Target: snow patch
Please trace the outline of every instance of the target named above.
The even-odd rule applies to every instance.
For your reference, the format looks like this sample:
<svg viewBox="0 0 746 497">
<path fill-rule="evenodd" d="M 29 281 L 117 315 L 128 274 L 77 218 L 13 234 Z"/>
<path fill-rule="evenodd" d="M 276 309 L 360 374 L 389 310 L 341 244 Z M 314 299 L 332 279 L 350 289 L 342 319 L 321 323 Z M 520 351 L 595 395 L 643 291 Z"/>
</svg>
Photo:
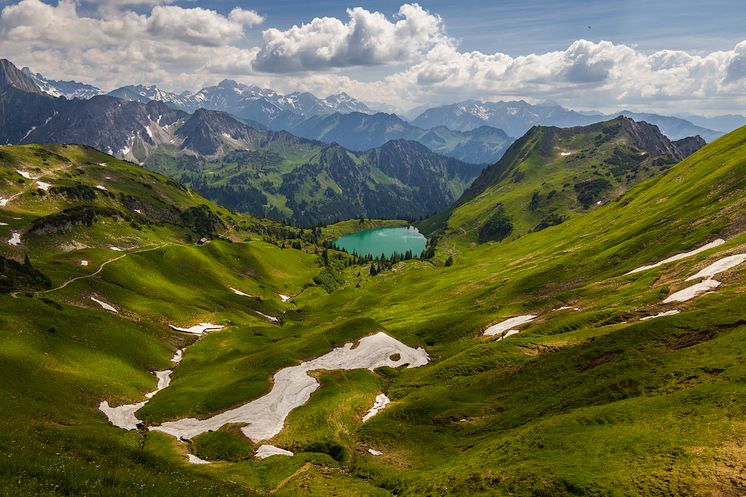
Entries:
<svg viewBox="0 0 746 497">
<path fill-rule="evenodd" d="M 261 445 L 255 453 L 255 457 L 260 459 L 264 459 L 268 457 L 280 455 L 285 456 L 293 456 L 294 454 L 287 450 L 282 449 L 272 445 Z"/>
<path fill-rule="evenodd" d="M 99 406 L 99 408 L 107 417 L 110 422 L 115 426 L 128 430 L 133 430 L 137 429 L 137 425 L 140 424 L 140 420 L 135 416 L 135 412 L 147 404 L 146 400 L 136 404 L 131 404 L 115 407 L 111 407 L 107 401 L 102 401 Z"/>
<path fill-rule="evenodd" d="M 44 182 L 42 181 L 36 181 L 36 184 L 39 189 L 46 191 L 53 186 L 49 183 Z"/>
<path fill-rule="evenodd" d="M 736 255 L 728 256 L 721 259 L 703 269 L 696 274 L 686 279 L 686 281 L 690 281 L 702 278 L 709 279 L 722 272 L 726 271 L 739 265 L 746 261 L 746 254 L 738 254 Z"/>
<path fill-rule="evenodd" d="M 146 396 L 149 399 L 153 397 L 161 390 L 162 390 L 170 385 L 170 376 L 173 371 L 171 370 L 166 370 L 162 371 L 156 371 L 155 374 L 158 380 L 157 387 L 155 391 L 147 393 Z"/>
<path fill-rule="evenodd" d="M 512 331 L 516 331 L 510 329 L 525 324 L 533 320 L 538 316 L 534 315 L 522 315 L 516 317 L 510 318 L 502 322 L 489 327 L 483 333 L 484 336 L 492 336 L 500 334 L 503 334 L 502 338 L 505 338 L 505 332 Z"/>
<path fill-rule="evenodd" d="M 118 313 L 117 309 L 111 305 L 101 300 L 100 300 L 93 296 L 91 296 L 90 299 L 100 305 L 103 309 L 116 313 Z"/>
<path fill-rule="evenodd" d="M 183 355 L 184 349 L 178 349 L 175 353 L 171 360 L 171 362 L 176 363 L 176 364 L 180 363 L 183 358 Z"/>
<path fill-rule="evenodd" d="M 318 358 L 278 371 L 275 375 L 272 390 L 267 394 L 243 405 L 203 420 L 188 418 L 164 423 L 151 429 L 174 435 L 178 438 L 190 439 L 202 433 L 219 428 L 230 423 L 245 424 L 241 431 L 254 442 L 271 439 L 282 430 L 286 418 L 292 410 L 308 402 L 313 392 L 320 387 L 319 382 L 307 373 L 320 370 L 334 370 L 373 369 L 384 366 L 397 367 L 406 365 L 410 369 L 428 364 L 429 357 L 424 350 L 411 348 L 382 332 L 363 338 L 354 349 L 352 343 L 348 343 Z M 395 355 L 399 356 L 397 360 L 392 359 Z"/>
<path fill-rule="evenodd" d="M 195 455 L 191 454 L 188 454 L 188 462 L 192 464 L 210 464 L 209 461 L 204 460 Z"/>
<path fill-rule="evenodd" d="M 279 296 L 282 302 L 286 302 L 292 298 L 292 297 L 287 295 L 281 294 L 279 294 Z"/>
<path fill-rule="evenodd" d="M 205 331 L 219 330 L 225 327 L 221 325 L 217 325 L 210 323 L 200 323 L 188 328 L 177 327 L 173 325 L 169 326 L 174 330 L 198 335 L 202 335 Z"/>
<path fill-rule="evenodd" d="M 279 318 L 265 314 L 259 311 L 255 311 L 257 314 L 272 322 L 279 322 Z"/>
<path fill-rule="evenodd" d="M 501 341 L 501 340 L 513 335 L 517 334 L 521 331 L 517 329 L 511 329 L 506 331 L 495 341 Z"/>
<path fill-rule="evenodd" d="M 27 179 L 33 179 L 33 178 L 30 173 L 24 170 L 22 170 L 16 169 L 16 172 L 20 175 Z"/>
<path fill-rule="evenodd" d="M 670 311 L 662 312 L 658 314 L 651 316 L 647 316 L 640 319 L 640 321 L 645 321 L 657 318 L 675 315 L 680 313 L 680 311 L 678 310 L 672 310 Z"/>
<path fill-rule="evenodd" d="M 390 403 L 390 399 L 384 394 L 382 393 L 376 396 L 374 404 L 372 408 L 363 416 L 362 421 L 366 422 L 373 417 L 378 414 L 378 412 L 386 407 Z"/>
<path fill-rule="evenodd" d="M 128 404 L 116 407 L 110 406 L 107 401 L 102 401 L 99 406 L 99 410 L 103 412 L 114 426 L 128 430 L 135 430 L 141 422 L 135 415 L 136 412 L 147 404 L 148 400 L 133 404 Z M 170 384 L 170 378 L 171 370 L 165 371 L 158 371 L 154 373 L 158 379 L 156 390 L 145 394 L 147 399 L 151 398 L 164 388 Z"/>
<path fill-rule="evenodd" d="M 633 274 L 651 269 L 695 255 L 723 244 L 726 241 L 722 239 L 716 239 L 716 240 L 705 245 L 697 249 L 691 251 L 678 254 L 668 258 L 655 264 L 642 266 L 631 271 L 624 275 L 628 275 Z"/>
<path fill-rule="evenodd" d="M 98 184 L 94 187 L 100 190 L 107 191 L 107 188 L 105 186 Z"/>
<path fill-rule="evenodd" d="M 12 232 L 11 237 L 8 241 L 8 245 L 16 246 L 20 244 L 21 242 L 21 236 L 19 232 Z"/>
<path fill-rule="evenodd" d="M 720 282 L 712 279 L 708 279 L 673 294 L 666 298 L 662 303 L 680 302 L 684 302 L 710 291 L 720 286 Z"/>
<path fill-rule="evenodd" d="M 89 265 L 89 261 L 85 260 L 81 260 L 80 263 L 81 266 L 87 266 Z"/>
<path fill-rule="evenodd" d="M 372 448 L 369 448 L 367 449 L 370 454 L 374 456 L 380 456 L 384 454 L 382 452 Z"/>
<path fill-rule="evenodd" d="M 251 297 L 251 295 L 250 295 L 232 287 L 230 287 L 230 289 L 234 294 L 247 297 Z"/>
</svg>

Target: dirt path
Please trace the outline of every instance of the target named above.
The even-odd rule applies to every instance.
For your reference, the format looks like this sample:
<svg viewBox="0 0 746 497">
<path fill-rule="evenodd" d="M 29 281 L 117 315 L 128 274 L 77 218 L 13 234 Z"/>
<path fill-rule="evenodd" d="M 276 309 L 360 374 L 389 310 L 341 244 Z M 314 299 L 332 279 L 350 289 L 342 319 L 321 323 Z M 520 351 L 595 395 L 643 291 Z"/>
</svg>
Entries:
<svg viewBox="0 0 746 497">
<path fill-rule="evenodd" d="M 313 463 L 307 462 L 302 466 L 295 471 L 290 475 L 278 483 L 273 489 L 269 491 L 270 494 L 274 494 L 281 489 L 286 485 L 293 479 L 305 472 L 309 470 Z"/>
<path fill-rule="evenodd" d="M 124 258 L 131 254 L 143 253 L 163 248 L 171 243 L 165 243 L 160 245 L 155 246 L 142 250 L 138 250 L 125 253 L 117 257 L 104 261 L 96 271 L 90 274 L 79 276 L 69 279 L 57 287 L 47 290 L 35 292 L 36 295 L 45 294 L 53 292 L 64 288 L 76 281 L 94 277 L 101 273 L 108 264 L 115 262 Z"/>
</svg>

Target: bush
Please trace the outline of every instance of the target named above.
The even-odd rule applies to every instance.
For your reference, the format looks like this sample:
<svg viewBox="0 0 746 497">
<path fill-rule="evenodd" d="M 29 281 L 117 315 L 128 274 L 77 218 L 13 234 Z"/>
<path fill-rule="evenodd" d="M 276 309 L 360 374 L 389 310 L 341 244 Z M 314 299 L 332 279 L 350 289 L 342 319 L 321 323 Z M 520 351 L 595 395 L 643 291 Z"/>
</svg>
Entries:
<svg viewBox="0 0 746 497">
<path fill-rule="evenodd" d="M 9 293 L 16 290 L 37 289 L 46 289 L 51 287 L 51 282 L 48 277 L 33 267 L 27 256 L 24 265 L 14 260 L 0 256 L 0 293 Z"/>
<path fill-rule="evenodd" d="M 574 187 L 578 200 L 584 208 L 588 208 L 597 201 L 603 192 L 611 187 L 611 185 L 606 179 L 595 179 L 575 184 Z"/>
<path fill-rule="evenodd" d="M 501 241 L 510 235 L 513 230 L 513 225 L 506 213 L 502 204 L 498 204 L 496 211 L 480 228 L 478 234 L 478 242 L 483 243 L 489 241 Z"/>
</svg>

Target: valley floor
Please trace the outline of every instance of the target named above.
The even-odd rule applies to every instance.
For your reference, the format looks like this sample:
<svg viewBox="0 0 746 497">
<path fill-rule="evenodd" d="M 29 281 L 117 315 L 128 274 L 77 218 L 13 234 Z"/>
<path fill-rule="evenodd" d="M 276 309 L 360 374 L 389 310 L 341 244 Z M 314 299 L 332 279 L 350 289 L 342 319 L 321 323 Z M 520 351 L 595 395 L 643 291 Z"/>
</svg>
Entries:
<svg viewBox="0 0 746 497">
<path fill-rule="evenodd" d="M 106 185 L 113 195 L 95 194 L 99 216 L 90 225 L 34 233 L 32 224 L 60 205 L 25 192 L 0 210 L 0 240 L 22 232 L 20 244 L 1 244 L 4 257 L 29 262 L 14 267 L 14 292 L 0 296 L 0 449 L 0 495 L 104 495 L 451 496 L 746 495 L 746 233 L 744 155 L 721 155 L 727 150 L 746 150 L 746 133 L 724 137 L 699 154 L 589 214 L 514 240 L 478 244 L 457 226 L 439 240 L 434 259 L 401 261 L 371 277 L 367 265 L 349 265 L 348 256 L 299 239 L 279 237 L 284 227 L 256 225 L 219 208 L 155 176 L 137 179 L 151 187 L 114 178 Z M 185 419 L 209 420 L 274 395 L 283 371 L 303 372 L 271 406 L 280 423 L 259 436 L 243 416 L 184 424 Z M 105 213 L 134 204 L 120 191 L 146 198 L 169 199 L 180 211 L 179 221 L 148 225 L 140 218 L 115 218 Z M 128 430 L 114 426 L 98 407 L 137 404 L 161 386 L 135 414 L 141 426 Z M 196 232 L 206 225 L 228 227 L 197 244 Z M 107 168 L 129 179 L 141 171 L 112 162 Z M 364 351 L 372 342 L 390 347 L 370 361 Z M 92 175 L 101 159 L 74 157 Z M 383 393 L 389 402 L 372 417 L 364 418 Z M 62 173 L 43 180 L 57 184 L 71 179 Z M 260 458 L 281 448 L 294 454 Z M 702 293 L 691 288 L 713 280 Z M 351 365 L 337 358 L 359 355 Z"/>
</svg>

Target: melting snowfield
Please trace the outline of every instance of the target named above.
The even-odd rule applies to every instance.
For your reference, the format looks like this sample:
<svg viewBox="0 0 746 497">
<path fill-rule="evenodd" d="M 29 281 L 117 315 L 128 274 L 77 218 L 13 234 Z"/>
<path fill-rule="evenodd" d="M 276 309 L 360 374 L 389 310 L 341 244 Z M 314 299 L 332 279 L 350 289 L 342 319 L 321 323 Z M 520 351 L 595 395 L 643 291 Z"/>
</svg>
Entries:
<svg viewBox="0 0 746 497">
<path fill-rule="evenodd" d="M 722 284 L 718 280 L 711 279 L 718 274 L 724 272 L 737 266 L 746 261 L 746 254 L 737 254 L 722 258 L 685 280 L 690 281 L 705 278 L 701 282 L 674 293 L 666 298 L 663 303 L 679 302 L 684 302 L 715 289 Z"/>
<path fill-rule="evenodd" d="M 647 316 L 640 319 L 640 321 L 645 321 L 661 317 L 671 316 L 674 315 L 679 314 L 680 310 L 672 310 L 670 311 L 662 312 L 658 314 L 651 316 Z"/>
<path fill-rule="evenodd" d="M 723 244 L 726 241 L 722 239 L 718 239 L 695 250 L 678 254 L 668 258 L 655 264 L 643 266 L 635 269 L 625 274 L 625 276 L 648 270 L 673 262 L 687 258 Z"/>
<path fill-rule="evenodd" d="M 711 279 L 709 279 L 686 288 L 668 296 L 662 303 L 684 302 L 710 291 L 720 286 L 721 282 Z"/>
<path fill-rule="evenodd" d="M 385 408 L 390 402 L 390 399 L 384 394 L 382 393 L 376 396 L 374 404 L 372 408 L 363 416 L 362 421 L 365 422 L 377 415 L 379 411 Z"/>
<path fill-rule="evenodd" d="M 116 308 L 109 304 L 92 296 L 91 295 L 90 299 L 100 305 L 103 309 L 116 313 L 118 313 L 118 311 Z"/>
<path fill-rule="evenodd" d="M 537 316 L 535 315 L 522 315 L 516 317 L 510 318 L 502 322 L 489 327 L 482 334 L 486 336 L 502 335 L 500 339 L 519 332 L 512 328 L 522 325 L 534 320 Z"/>
<path fill-rule="evenodd" d="M 709 279 L 720 273 L 735 267 L 746 261 L 746 254 L 738 254 L 725 257 L 708 266 L 686 280 L 686 281 L 690 281 L 702 278 Z"/>
<path fill-rule="evenodd" d="M 291 456 L 294 454 L 292 452 L 276 447 L 272 445 L 261 445 L 257 450 L 254 456 L 260 459 L 264 459 L 271 456 L 281 455 L 286 456 Z"/>
<path fill-rule="evenodd" d="M 177 327 L 173 325 L 169 325 L 173 330 L 183 332 L 199 335 L 202 335 L 204 332 L 212 330 L 219 330 L 225 327 L 221 325 L 217 325 L 210 323 L 200 323 L 188 328 Z"/>
<path fill-rule="evenodd" d="M 128 404 L 116 407 L 111 407 L 107 401 L 101 401 L 99 408 L 113 425 L 128 430 L 135 430 L 140 422 L 135 413 L 147 404 L 148 400 L 155 396 L 158 392 L 169 386 L 172 370 L 167 370 L 163 371 L 157 371 L 154 373 L 158 380 L 156 390 L 145 394 L 147 400 L 134 404 Z M 178 349 L 171 361 L 178 364 L 182 360 L 183 349 Z"/>
<path fill-rule="evenodd" d="M 236 408 L 203 420 L 189 418 L 165 423 L 152 429 L 170 434 L 178 438 L 189 439 L 211 430 L 216 430 L 228 423 L 246 424 L 241 430 L 247 437 L 256 442 L 273 438 L 283 429 L 285 417 L 295 408 L 303 405 L 309 400 L 312 393 L 320 386 L 319 382 L 308 374 L 312 371 L 323 370 L 333 370 L 372 369 L 383 366 L 398 367 L 406 365 L 410 369 L 428 364 L 429 358 L 423 348 L 414 349 L 383 333 L 383 331 L 360 340 L 355 348 L 351 342 L 320 357 L 295 366 L 282 369 L 274 375 L 274 384 L 272 389 L 267 395 Z M 393 359 L 396 355 L 400 356 L 397 360 Z"/>
<path fill-rule="evenodd" d="M 257 314 L 270 321 L 271 322 L 279 322 L 279 318 L 265 314 L 259 311 L 255 311 Z"/>
</svg>

